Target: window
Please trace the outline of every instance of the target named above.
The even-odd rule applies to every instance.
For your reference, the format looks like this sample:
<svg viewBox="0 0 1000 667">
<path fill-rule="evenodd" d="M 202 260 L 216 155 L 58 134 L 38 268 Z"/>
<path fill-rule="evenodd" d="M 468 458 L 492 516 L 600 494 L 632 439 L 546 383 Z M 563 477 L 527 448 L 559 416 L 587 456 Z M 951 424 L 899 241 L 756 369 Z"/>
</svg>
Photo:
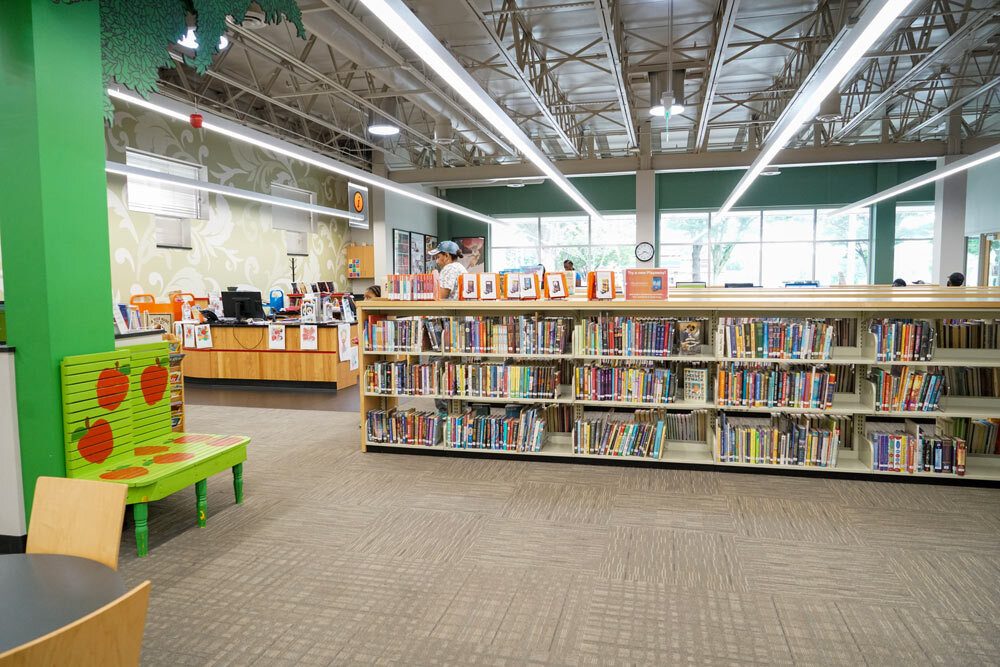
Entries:
<svg viewBox="0 0 1000 667">
<path fill-rule="evenodd" d="M 271 206 L 272 220 L 272 229 L 285 231 L 287 255 L 308 255 L 308 235 L 315 230 L 315 218 L 312 212 L 281 206 Z M 270 187 L 273 196 L 309 204 L 314 203 L 315 197 L 314 193 L 290 186 L 277 183 L 272 183 Z"/>
<path fill-rule="evenodd" d="M 979 260 L 980 238 L 978 237 L 966 237 L 966 260 L 964 272 L 965 276 L 965 286 L 978 286 L 979 270 Z"/>
<path fill-rule="evenodd" d="M 719 218 L 708 212 L 662 212 L 660 216 L 660 267 L 668 269 L 670 281 L 705 281 L 716 285 L 738 282 L 777 287 L 791 281 L 816 280 L 825 285 L 868 283 L 870 270 L 870 216 L 868 211 L 832 218 L 824 217 L 825 210 L 809 209 L 738 211 Z"/>
<path fill-rule="evenodd" d="M 127 175 L 127 202 L 130 210 L 172 218 L 187 219 L 202 217 L 202 196 L 200 191 L 176 186 L 166 182 L 150 180 Z M 205 168 L 200 165 L 126 149 L 126 165 L 164 174 L 195 180 L 204 180 Z"/>
<path fill-rule="evenodd" d="M 903 278 L 908 284 L 920 280 L 930 284 L 932 280 L 933 246 L 935 217 L 935 208 L 933 204 L 925 205 L 897 205 L 896 209 L 894 255 L 894 278 Z"/>
<path fill-rule="evenodd" d="M 155 226 L 155 237 L 157 247 L 180 249 L 192 249 L 191 243 L 190 220 L 181 218 L 175 218 L 160 216 L 155 216 L 154 220 Z"/>
<path fill-rule="evenodd" d="M 589 216 L 575 215 L 501 218 L 502 225 L 494 225 L 491 229 L 492 244 L 491 253 L 491 269 L 498 270 L 542 264 L 548 270 L 562 270 L 563 260 L 570 259 L 578 271 L 605 269 L 617 270 L 635 266 L 636 218 L 634 214 L 607 214 L 601 222 L 592 221 Z"/>
</svg>

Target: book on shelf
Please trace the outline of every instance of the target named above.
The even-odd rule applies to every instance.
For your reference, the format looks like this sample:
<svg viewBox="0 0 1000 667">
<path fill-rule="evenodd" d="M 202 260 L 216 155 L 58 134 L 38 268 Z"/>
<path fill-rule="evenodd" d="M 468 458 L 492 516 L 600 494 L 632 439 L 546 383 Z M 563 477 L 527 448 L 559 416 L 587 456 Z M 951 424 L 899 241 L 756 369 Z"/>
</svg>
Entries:
<svg viewBox="0 0 1000 667">
<path fill-rule="evenodd" d="M 844 437 L 850 437 L 852 419 L 843 415 L 773 415 L 765 417 L 734 416 L 721 412 L 716 419 L 716 438 L 713 444 L 713 457 L 718 462 L 727 462 L 776 465 L 833 467 L 837 466 L 838 450 Z"/>
<path fill-rule="evenodd" d="M 391 320 L 384 315 L 368 315 L 363 327 L 365 351 L 374 352 L 416 352 L 422 349 L 424 327 L 421 316 L 398 317 Z"/>
<path fill-rule="evenodd" d="M 552 272 L 544 274 L 545 297 L 549 299 L 565 299 L 568 295 L 568 290 L 566 276 L 563 272 Z"/>
<path fill-rule="evenodd" d="M 458 415 L 449 415 L 443 418 L 444 446 L 463 449 L 485 449 L 502 451 L 533 452 L 541 451 L 546 433 L 546 422 L 544 418 L 544 410 L 536 408 L 512 409 L 508 408 L 498 412 L 494 410 L 488 410 L 483 414 L 472 409 Z"/>
<path fill-rule="evenodd" d="M 664 422 L 667 432 L 668 440 L 706 442 L 708 433 L 708 411 L 704 409 L 677 412 L 663 408 L 637 408 L 632 411 L 631 415 L 623 413 L 624 419 L 642 423 Z M 584 420 L 598 418 L 605 415 L 588 410 L 583 415 Z M 611 408 L 611 414 L 615 415 L 615 408 Z"/>
<path fill-rule="evenodd" d="M 609 315 L 604 313 L 589 317 L 576 327 L 577 339 L 582 342 L 582 354 L 604 356 L 645 356 L 668 357 L 677 353 L 678 320 L 672 318 L 642 317 Z"/>
<path fill-rule="evenodd" d="M 405 395 L 422 396 L 439 394 L 439 381 L 441 370 L 441 362 L 429 363 L 410 363 L 402 361 L 372 363 L 365 368 L 364 379 L 366 392 L 390 395 Z"/>
<path fill-rule="evenodd" d="M 688 356 L 700 354 L 703 340 L 703 325 L 707 321 L 696 319 L 688 319 L 680 322 L 679 328 L 680 334 L 679 353 L 683 356 Z"/>
<path fill-rule="evenodd" d="M 366 415 L 366 437 L 371 443 L 433 446 L 437 444 L 441 431 L 441 418 L 437 413 L 408 410 L 390 409 L 392 410 L 369 410 Z"/>
<path fill-rule="evenodd" d="M 497 300 L 499 297 L 499 276 L 495 273 L 481 273 L 472 275 L 478 275 L 478 286 L 479 298 L 483 300 Z"/>
<path fill-rule="evenodd" d="M 705 368 L 689 367 L 684 369 L 684 401 L 703 402 L 707 399 L 707 392 L 708 370 Z"/>
<path fill-rule="evenodd" d="M 585 363 L 576 365 L 573 369 L 574 395 L 578 400 L 601 401 L 614 401 L 657 404 L 673 403 L 676 399 L 677 379 L 681 366 L 675 362 L 664 364 L 660 362 L 622 362 Z"/>
<path fill-rule="evenodd" d="M 477 300 L 479 297 L 479 287 L 477 274 L 470 273 L 459 274 L 459 295 L 461 300 Z"/>
<path fill-rule="evenodd" d="M 945 381 L 945 390 L 948 396 L 977 397 L 1000 398 L 1000 367 L 982 367 L 956 366 L 954 367 L 931 367 L 931 372 L 943 374 Z"/>
<path fill-rule="evenodd" d="M 439 318 L 442 332 L 442 349 L 445 353 L 518 354 L 562 354 L 569 351 L 572 318 L 563 317 L 507 316 L 452 316 Z"/>
<path fill-rule="evenodd" d="M 667 430 L 663 421 L 641 422 L 630 420 L 618 421 L 609 415 L 594 419 L 582 419 L 575 422 L 573 433 L 573 453 L 578 454 L 586 454 L 612 456 L 630 456 L 659 459 L 666 450 L 668 443 Z"/>
<path fill-rule="evenodd" d="M 438 299 L 438 277 L 436 272 L 432 273 L 410 274 L 390 274 L 386 277 L 386 281 L 384 298 L 397 301 L 434 300 Z"/>
<path fill-rule="evenodd" d="M 781 359 L 830 359 L 836 330 L 833 326 L 821 319 L 724 317 L 719 319 L 719 336 L 723 356 L 733 358 Z"/>
<path fill-rule="evenodd" d="M 917 472 L 964 475 L 966 470 L 966 458 L 967 448 L 965 439 L 939 434 L 933 424 L 921 424 L 907 419 L 904 424 L 880 422 L 868 423 L 867 434 L 872 450 L 872 470 L 882 472 Z"/>
<path fill-rule="evenodd" d="M 876 336 L 876 361 L 930 361 L 933 356 L 936 338 L 934 327 L 930 321 L 893 318 L 879 318 L 872 321 L 870 332 Z"/>
<path fill-rule="evenodd" d="M 497 363 L 479 362 L 465 363 L 445 362 L 442 368 L 441 393 L 450 397 L 461 398 L 490 398 L 553 399 L 557 397 L 560 377 L 559 367 L 552 364 L 540 364 L 526 365 L 501 362 Z"/>
<path fill-rule="evenodd" d="M 986 349 L 997 350 L 1000 346 L 1000 319 L 986 320 L 982 319 L 962 319 L 946 318 L 935 321 L 935 330 L 938 346 L 943 348 L 966 349 Z"/>
<path fill-rule="evenodd" d="M 611 300 L 615 298 L 616 289 L 615 284 L 615 275 L 613 271 L 592 271 L 588 273 L 587 284 L 587 295 L 589 300 Z"/>
<path fill-rule="evenodd" d="M 894 411 L 930 411 L 937 410 L 944 383 L 944 375 L 937 373 L 915 370 L 910 367 L 893 366 L 889 369 L 879 368 L 872 368 L 868 378 L 875 386 L 875 410 L 879 412 Z"/>
<path fill-rule="evenodd" d="M 756 364 L 752 362 L 729 362 L 718 364 L 716 383 L 716 404 L 720 406 L 810 409 L 828 410 L 832 408 L 836 378 L 836 373 L 822 365 L 805 367 Z"/>
<path fill-rule="evenodd" d="M 941 434 L 964 440 L 967 445 L 966 453 L 981 455 L 1000 455 L 1000 418 L 950 418 L 942 417 L 937 420 Z"/>
</svg>

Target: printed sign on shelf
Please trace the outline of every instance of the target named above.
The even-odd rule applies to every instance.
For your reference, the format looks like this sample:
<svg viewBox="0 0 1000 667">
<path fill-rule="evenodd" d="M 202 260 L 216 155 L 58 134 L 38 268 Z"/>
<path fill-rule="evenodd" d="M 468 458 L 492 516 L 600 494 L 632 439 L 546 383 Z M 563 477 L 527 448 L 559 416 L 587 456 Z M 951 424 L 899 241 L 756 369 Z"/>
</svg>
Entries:
<svg viewBox="0 0 1000 667">
<path fill-rule="evenodd" d="M 627 300 L 663 300 L 667 298 L 668 290 L 668 269 L 625 269 L 625 291 Z"/>
</svg>

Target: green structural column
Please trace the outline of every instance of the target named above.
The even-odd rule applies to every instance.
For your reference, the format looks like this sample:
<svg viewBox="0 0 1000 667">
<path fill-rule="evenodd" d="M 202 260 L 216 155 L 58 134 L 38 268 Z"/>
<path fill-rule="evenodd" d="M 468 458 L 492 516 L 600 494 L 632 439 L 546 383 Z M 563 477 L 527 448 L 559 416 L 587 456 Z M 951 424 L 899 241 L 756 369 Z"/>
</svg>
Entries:
<svg viewBox="0 0 1000 667">
<path fill-rule="evenodd" d="M 0 31 L 0 211 L 0 230 L 9 344 L 15 346 L 19 432 L 26 510 L 29 515 L 37 477 L 65 475 L 59 363 L 64 356 L 108 351 L 114 348 L 106 191 L 99 14 L 97 1 L 58 5 L 50 0 L 4 0 Z"/>
<path fill-rule="evenodd" d="M 873 241 L 873 284 L 891 284 L 894 279 L 894 258 L 896 201 L 894 197 L 877 203 L 873 206 L 874 210 Z M 876 193 L 898 184 L 898 163 L 879 163 L 876 169 Z"/>
</svg>

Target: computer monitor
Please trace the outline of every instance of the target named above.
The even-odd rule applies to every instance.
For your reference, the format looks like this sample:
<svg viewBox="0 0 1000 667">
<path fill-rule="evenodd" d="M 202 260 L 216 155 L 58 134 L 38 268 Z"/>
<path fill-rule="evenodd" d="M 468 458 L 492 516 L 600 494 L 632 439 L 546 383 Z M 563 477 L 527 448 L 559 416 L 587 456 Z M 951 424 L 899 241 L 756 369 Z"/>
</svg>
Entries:
<svg viewBox="0 0 1000 667">
<path fill-rule="evenodd" d="M 674 285 L 675 288 L 706 288 L 708 284 L 704 281 L 677 281 Z"/>
<path fill-rule="evenodd" d="M 264 315 L 261 296 L 260 292 L 241 291 L 233 292 L 227 291 L 222 293 L 223 313 L 225 317 L 238 319 L 255 318 L 263 319 Z"/>
<path fill-rule="evenodd" d="M 785 282 L 784 287 L 819 287 L 819 282 L 814 280 L 807 280 L 803 281 L 795 281 Z"/>
<path fill-rule="evenodd" d="M 723 284 L 725 288 L 750 288 L 755 287 L 753 283 L 728 283 Z"/>
</svg>

